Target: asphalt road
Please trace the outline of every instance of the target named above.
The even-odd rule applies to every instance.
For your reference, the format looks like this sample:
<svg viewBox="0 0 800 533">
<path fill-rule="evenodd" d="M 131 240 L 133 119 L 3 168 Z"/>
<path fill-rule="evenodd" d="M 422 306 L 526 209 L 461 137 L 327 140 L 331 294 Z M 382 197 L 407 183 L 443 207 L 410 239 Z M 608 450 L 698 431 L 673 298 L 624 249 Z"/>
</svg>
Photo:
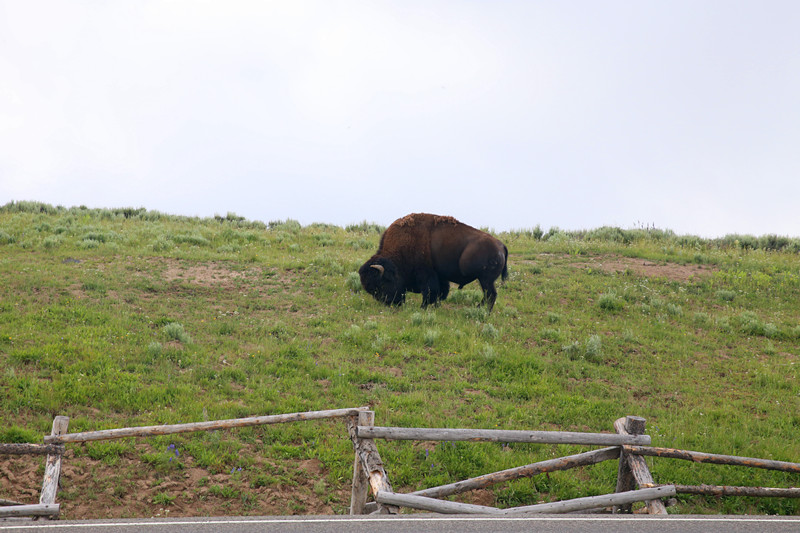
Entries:
<svg viewBox="0 0 800 533">
<path fill-rule="evenodd" d="M 642 533 L 702 533 L 719 531 L 726 533 L 800 533 L 800 517 L 728 516 L 670 516 L 666 517 L 628 516 L 556 516 L 507 518 L 471 516 L 414 515 L 394 517 L 359 517 L 339 516 L 195 518 L 93 521 L 0 521 L 0 532 L 31 533 L 156 533 L 219 533 L 320 533 L 324 532 L 359 533 L 490 533 L 584 533 L 597 532 Z"/>
</svg>

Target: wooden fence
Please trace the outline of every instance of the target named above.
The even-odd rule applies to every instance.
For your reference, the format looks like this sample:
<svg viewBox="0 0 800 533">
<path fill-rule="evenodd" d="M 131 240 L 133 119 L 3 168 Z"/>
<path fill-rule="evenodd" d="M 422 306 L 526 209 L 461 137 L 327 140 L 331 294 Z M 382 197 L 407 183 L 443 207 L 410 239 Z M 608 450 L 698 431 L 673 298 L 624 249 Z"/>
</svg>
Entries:
<svg viewBox="0 0 800 533">
<path fill-rule="evenodd" d="M 655 483 L 645 461 L 644 456 L 777 470 L 800 474 L 800 464 L 796 463 L 651 447 L 651 439 L 645 432 L 645 419 L 631 415 L 613 422 L 616 433 L 579 433 L 575 432 L 375 427 L 375 414 L 367 407 L 360 407 L 195 423 L 116 429 L 67 434 L 68 417 L 55 417 L 51 434 L 44 437 L 44 444 L 0 444 L 0 454 L 23 454 L 46 455 L 44 480 L 39 505 L 24 505 L 0 499 L 0 517 L 57 517 L 61 508 L 55 501 L 65 444 L 128 437 L 141 437 L 343 417 L 355 452 L 350 511 L 352 515 L 370 513 L 395 514 L 403 507 L 440 513 L 460 513 L 510 516 L 543 513 L 586 512 L 610 508 L 615 512 L 631 512 L 633 503 L 644 502 L 647 514 L 667 514 L 662 500 L 678 494 L 694 494 L 769 497 L 800 497 L 800 488 L 770 488 L 756 487 L 661 485 Z M 397 440 L 511 442 L 597 446 L 601 448 L 577 454 L 521 466 L 407 494 L 394 493 L 374 439 Z M 441 498 L 521 478 L 609 461 L 618 460 L 618 473 L 615 491 L 609 494 L 506 509 L 455 502 Z M 370 492 L 374 501 L 367 503 Z"/>
<path fill-rule="evenodd" d="M 800 489 L 750 487 L 666 485 L 656 485 L 643 456 L 664 457 L 701 462 L 762 468 L 800 473 L 800 464 L 655 447 L 650 447 L 650 437 L 645 434 L 645 419 L 633 415 L 614 421 L 615 434 L 524 431 L 404 428 L 374 427 L 372 412 L 360 413 L 358 425 L 350 428 L 357 456 L 363 460 L 355 467 L 351 514 L 370 512 L 394 514 L 399 506 L 441 513 L 457 513 L 501 515 L 524 515 L 542 513 L 586 512 L 611 507 L 614 512 L 630 512 L 634 502 L 644 502 L 647 514 L 667 514 L 663 499 L 679 494 L 698 494 L 773 497 L 800 497 Z M 548 460 L 406 494 L 392 493 L 388 479 L 384 479 L 382 464 L 373 441 L 377 438 L 392 440 L 474 441 L 591 445 L 607 447 L 561 458 Z M 595 464 L 609 460 L 619 460 L 617 485 L 614 493 L 557 502 L 505 509 L 467 504 L 437 499 L 508 481 L 550 472 Z M 366 506 L 366 487 L 355 480 L 365 475 L 359 468 L 378 480 L 370 484 L 377 505 Z M 371 470 L 370 465 L 380 465 L 381 469 Z"/>
<path fill-rule="evenodd" d="M 57 517 L 60 511 L 60 505 L 55 503 L 65 443 L 77 443 L 131 437 L 146 437 L 191 432 L 227 429 L 301 421 L 336 418 L 348 418 L 356 416 L 361 412 L 368 411 L 368 407 L 342 409 L 284 414 L 206 422 L 116 429 L 67 434 L 69 418 L 64 416 L 57 416 L 54 421 L 51 435 L 44 437 L 44 445 L 30 444 L 0 444 L 0 454 L 22 454 L 47 455 L 45 466 L 44 480 L 38 505 L 23 505 L 13 501 L 0 501 L 0 519 L 8 517 Z"/>
</svg>

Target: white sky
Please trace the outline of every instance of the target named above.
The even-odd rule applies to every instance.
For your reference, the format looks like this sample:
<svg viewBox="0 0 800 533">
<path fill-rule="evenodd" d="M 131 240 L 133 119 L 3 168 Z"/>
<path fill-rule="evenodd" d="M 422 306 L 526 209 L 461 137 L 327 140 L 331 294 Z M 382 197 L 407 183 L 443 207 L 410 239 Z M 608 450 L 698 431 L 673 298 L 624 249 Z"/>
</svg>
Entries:
<svg viewBox="0 0 800 533">
<path fill-rule="evenodd" d="M 12 200 L 34 200 L 63 206 L 144 207 L 172 214 L 207 216 L 230 213 L 265 222 L 287 219 L 345 225 L 366 220 L 386 225 L 412 211 L 450 214 L 473 226 L 500 230 L 533 228 L 590 229 L 609 224 L 626 228 L 652 226 L 711 238 L 730 233 L 800 235 L 800 2 L 795 0 L 417 1 L 174 1 L 0 0 L 0 206 Z"/>
</svg>

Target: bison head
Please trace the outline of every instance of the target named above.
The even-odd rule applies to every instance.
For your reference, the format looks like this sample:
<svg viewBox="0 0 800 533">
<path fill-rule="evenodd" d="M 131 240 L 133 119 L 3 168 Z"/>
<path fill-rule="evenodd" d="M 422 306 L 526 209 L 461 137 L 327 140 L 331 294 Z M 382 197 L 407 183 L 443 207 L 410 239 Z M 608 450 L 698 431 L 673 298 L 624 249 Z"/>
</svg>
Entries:
<svg viewBox="0 0 800 533">
<path fill-rule="evenodd" d="M 359 272 L 361 283 L 366 292 L 372 295 L 375 299 L 388 305 L 400 305 L 404 303 L 406 289 L 397 269 L 392 261 L 386 258 L 374 256 L 360 267 Z"/>
</svg>

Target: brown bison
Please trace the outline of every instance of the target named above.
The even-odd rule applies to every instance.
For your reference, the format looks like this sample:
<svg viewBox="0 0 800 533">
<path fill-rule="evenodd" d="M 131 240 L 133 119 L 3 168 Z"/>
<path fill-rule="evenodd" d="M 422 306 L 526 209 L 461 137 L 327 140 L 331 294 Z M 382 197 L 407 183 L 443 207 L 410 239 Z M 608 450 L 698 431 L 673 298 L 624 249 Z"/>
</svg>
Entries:
<svg viewBox="0 0 800 533">
<path fill-rule="evenodd" d="M 458 284 L 460 288 L 477 279 L 483 291 L 482 303 L 491 311 L 497 295 L 494 283 L 498 277 L 507 278 L 507 248 L 502 242 L 489 234 L 464 224 L 452 217 L 419 213 L 408 215 L 392 223 L 382 235 L 377 253 L 364 263 L 359 270 L 361 284 L 368 293 L 387 305 L 399 305 L 405 302 L 405 292 L 422 293 L 422 308 L 445 299 L 449 293 L 450 281 Z"/>
</svg>

